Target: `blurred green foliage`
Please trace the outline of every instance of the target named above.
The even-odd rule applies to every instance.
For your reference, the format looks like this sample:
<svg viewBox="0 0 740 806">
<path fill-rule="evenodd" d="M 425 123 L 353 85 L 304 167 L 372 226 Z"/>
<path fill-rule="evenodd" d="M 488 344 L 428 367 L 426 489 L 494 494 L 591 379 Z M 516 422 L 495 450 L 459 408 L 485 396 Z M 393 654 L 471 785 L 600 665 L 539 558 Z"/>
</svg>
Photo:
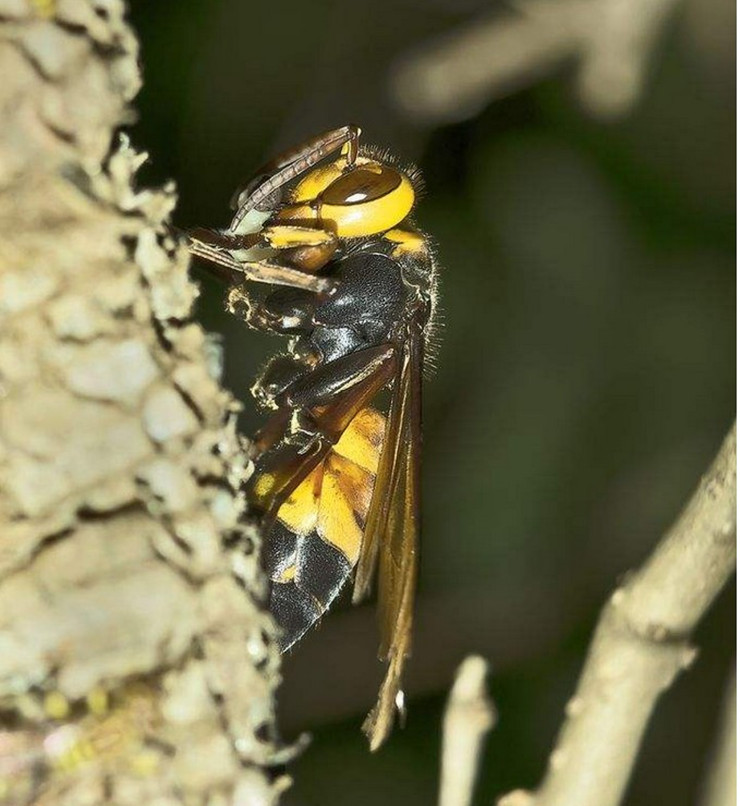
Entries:
<svg viewBox="0 0 740 806">
<path fill-rule="evenodd" d="M 428 189 L 417 219 L 437 240 L 442 271 L 442 322 L 436 372 L 425 389 L 424 529 L 418 638 L 409 678 L 409 723 L 377 757 L 368 755 L 358 729 L 380 673 L 373 661 L 374 626 L 371 608 L 333 613 L 286 662 L 282 717 L 287 735 L 310 728 L 316 741 L 295 769 L 296 785 L 285 801 L 294 804 L 431 803 L 437 788 L 441 709 L 455 666 L 470 651 L 489 658 L 500 721 L 489 743 L 478 800 L 484 804 L 508 787 L 536 785 L 602 603 L 620 575 L 639 564 L 676 515 L 733 419 L 734 397 L 734 77 L 705 41 L 703 53 L 691 36 L 696 14 L 681 13 L 672 21 L 654 57 L 645 96 L 629 118 L 609 124 L 589 120 L 572 96 L 567 71 L 489 107 L 472 120 L 432 131 L 398 116 L 387 95 L 388 65 L 406 49 L 484 9 L 483 2 L 284 2 L 271 4 L 194 0 L 176 4 L 134 3 L 133 19 L 142 39 L 145 77 L 134 140 L 152 153 L 143 181 L 177 180 L 181 196 L 177 225 L 225 225 L 231 190 L 275 150 L 323 129 L 349 121 L 362 124 L 366 138 L 422 165 Z M 734 591 L 725 593 L 699 632 L 699 662 L 660 703 L 630 790 L 629 805 L 692 804 L 711 745 L 722 688 L 734 655 Z M 245 403 L 244 428 L 261 422 L 247 392 L 258 367 L 279 342 L 251 332 L 222 312 L 221 290 L 203 277 L 199 317 L 224 339 L 226 382 Z"/>
</svg>

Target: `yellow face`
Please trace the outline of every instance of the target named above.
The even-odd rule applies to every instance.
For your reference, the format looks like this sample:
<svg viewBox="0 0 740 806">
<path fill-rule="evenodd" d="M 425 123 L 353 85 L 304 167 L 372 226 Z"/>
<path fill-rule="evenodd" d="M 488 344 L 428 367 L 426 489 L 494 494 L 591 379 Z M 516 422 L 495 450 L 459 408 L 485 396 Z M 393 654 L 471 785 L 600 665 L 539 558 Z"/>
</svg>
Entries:
<svg viewBox="0 0 740 806">
<path fill-rule="evenodd" d="M 339 237 L 362 237 L 384 232 L 394 227 L 409 215 L 416 199 L 413 186 L 406 175 L 391 166 L 360 156 L 350 168 L 343 158 L 310 171 L 293 190 L 290 204 L 279 213 L 279 219 L 317 219 Z"/>
</svg>

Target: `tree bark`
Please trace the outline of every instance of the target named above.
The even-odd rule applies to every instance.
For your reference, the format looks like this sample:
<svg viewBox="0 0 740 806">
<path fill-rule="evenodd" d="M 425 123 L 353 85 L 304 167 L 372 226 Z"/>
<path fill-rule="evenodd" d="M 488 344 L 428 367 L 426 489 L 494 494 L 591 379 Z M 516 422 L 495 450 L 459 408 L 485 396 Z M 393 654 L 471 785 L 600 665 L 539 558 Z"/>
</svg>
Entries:
<svg viewBox="0 0 740 806">
<path fill-rule="evenodd" d="M 264 591 L 254 536 L 242 523 L 244 504 L 238 488 L 248 468 L 245 449 L 235 431 L 235 403 L 219 384 L 219 360 L 213 343 L 190 316 L 197 289 L 189 279 L 187 251 L 168 234 L 167 221 L 176 201 L 174 186 L 156 190 L 136 188 L 134 174 L 144 159 L 115 131 L 133 118 L 128 105 L 140 87 L 136 41 L 119 0 L 0 0 L 0 545 L 0 801 L 66 804 L 172 804 L 271 803 L 283 784 L 270 781 L 266 768 L 283 760 L 274 729 L 273 693 L 278 681 L 278 655 L 272 640 L 272 623 L 259 604 Z"/>
</svg>

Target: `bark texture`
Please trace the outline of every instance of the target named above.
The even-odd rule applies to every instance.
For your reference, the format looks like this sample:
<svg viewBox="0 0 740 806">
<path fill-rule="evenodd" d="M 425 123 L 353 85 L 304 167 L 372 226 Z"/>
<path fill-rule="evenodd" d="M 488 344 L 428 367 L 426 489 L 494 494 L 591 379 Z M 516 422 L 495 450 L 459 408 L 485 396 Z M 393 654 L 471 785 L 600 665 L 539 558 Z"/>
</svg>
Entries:
<svg viewBox="0 0 740 806">
<path fill-rule="evenodd" d="M 128 105 L 140 86 L 136 41 L 119 0 L 0 0 L 0 477 L 0 802 L 72 804 L 259 804 L 273 802 L 282 782 L 271 782 L 265 768 L 281 759 L 274 732 L 273 698 L 278 664 L 270 620 L 258 606 L 263 587 L 254 537 L 240 523 L 244 504 L 237 489 L 249 463 L 234 426 L 235 402 L 220 388 L 218 350 L 190 316 L 197 289 L 189 280 L 187 252 L 168 233 L 166 222 L 176 202 L 174 188 L 137 189 L 134 174 L 144 159 L 115 131 L 132 118 Z"/>
</svg>

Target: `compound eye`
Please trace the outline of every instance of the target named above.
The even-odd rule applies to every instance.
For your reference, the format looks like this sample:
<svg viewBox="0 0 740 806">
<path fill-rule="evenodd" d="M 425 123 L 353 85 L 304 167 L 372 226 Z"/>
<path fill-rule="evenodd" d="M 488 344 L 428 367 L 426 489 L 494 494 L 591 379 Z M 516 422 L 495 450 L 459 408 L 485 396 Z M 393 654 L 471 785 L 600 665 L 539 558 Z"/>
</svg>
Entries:
<svg viewBox="0 0 740 806">
<path fill-rule="evenodd" d="M 362 204 L 379 199 L 390 194 L 399 187 L 402 181 L 401 175 L 395 169 L 382 165 L 358 166 L 336 180 L 320 195 L 322 203 L 334 206 L 346 206 Z"/>
</svg>

